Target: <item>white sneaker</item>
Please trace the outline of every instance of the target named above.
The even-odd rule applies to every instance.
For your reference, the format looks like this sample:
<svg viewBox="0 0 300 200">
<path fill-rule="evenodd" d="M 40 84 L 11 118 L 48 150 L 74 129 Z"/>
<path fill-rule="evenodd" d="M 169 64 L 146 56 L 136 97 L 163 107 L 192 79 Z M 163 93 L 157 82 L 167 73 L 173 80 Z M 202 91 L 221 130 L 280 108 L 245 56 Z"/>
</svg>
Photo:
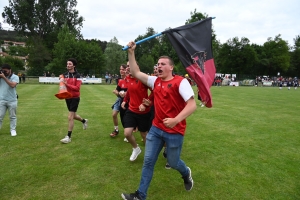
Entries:
<svg viewBox="0 0 300 200">
<path fill-rule="evenodd" d="M 88 126 L 88 119 L 85 119 L 85 123 L 83 123 L 83 130 L 86 130 Z"/>
<path fill-rule="evenodd" d="M 71 138 L 68 136 L 64 136 L 66 137 L 60 140 L 61 142 L 66 144 L 71 142 Z"/>
<path fill-rule="evenodd" d="M 136 160 L 137 156 L 141 153 L 141 150 L 139 146 L 136 147 L 138 148 L 133 148 L 133 151 L 130 157 L 130 161 L 132 161 Z"/>
<path fill-rule="evenodd" d="M 15 130 L 11 130 L 11 136 L 16 136 L 17 134 Z"/>
<path fill-rule="evenodd" d="M 129 142 L 125 136 L 124 141 L 125 142 L 129 143 L 127 142 Z"/>
</svg>

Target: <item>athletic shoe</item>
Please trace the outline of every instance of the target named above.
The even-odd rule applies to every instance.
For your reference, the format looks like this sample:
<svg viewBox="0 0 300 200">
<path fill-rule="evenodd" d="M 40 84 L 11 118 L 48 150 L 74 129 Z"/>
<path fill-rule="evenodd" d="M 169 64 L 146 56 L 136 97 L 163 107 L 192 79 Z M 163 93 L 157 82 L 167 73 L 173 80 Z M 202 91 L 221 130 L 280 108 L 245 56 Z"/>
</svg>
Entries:
<svg viewBox="0 0 300 200">
<path fill-rule="evenodd" d="M 66 137 L 60 140 L 62 143 L 66 144 L 71 142 L 71 138 L 68 136 L 64 136 Z"/>
<path fill-rule="evenodd" d="M 186 177 L 182 177 L 184 181 L 184 185 L 186 190 L 189 191 L 192 189 L 193 185 L 193 181 L 191 173 L 191 169 L 188 167 L 187 167 L 189 171 L 189 173 Z"/>
<path fill-rule="evenodd" d="M 118 130 L 114 130 L 110 135 L 112 137 L 116 137 L 119 133 L 119 131 Z"/>
<path fill-rule="evenodd" d="M 88 126 L 88 119 L 85 119 L 85 123 L 83 123 L 83 130 L 86 130 Z"/>
<path fill-rule="evenodd" d="M 136 160 L 137 156 L 141 153 L 141 150 L 139 146 L 136 147 L 138 148 L 133 148 L 133 149 L 132 153 L 130 157 L 130 161 L 132 161 Z"/>
<path fill-rule="evenodd" d="M 164 158 L 167 158 L 167 148 L 164 148 L 163 155 Z"/>
<path fill-rule="evenodd" d="M 142 200 L 142 199 L 139 194 L 137 190 L 135 193 L 128 194 L 122 193 L 121 196 L 123 199 L 124 200 Z"/>
<path fill-rule="evenodd" d="M 17 134 L 15 130 L 11 130 L 11 136 L 16 136 Z"/>
<path fill-rule="evenodd" d="M 168 161 L 165 166 L 165 169 L 171 169 L 171 167 L 168 163 Z"/>
<path fill-rule="evenodd" d="M 125 142 L 129 143 L 127 142 L 129 142 L 125 136 L 124 141 Z"/>
</svg>

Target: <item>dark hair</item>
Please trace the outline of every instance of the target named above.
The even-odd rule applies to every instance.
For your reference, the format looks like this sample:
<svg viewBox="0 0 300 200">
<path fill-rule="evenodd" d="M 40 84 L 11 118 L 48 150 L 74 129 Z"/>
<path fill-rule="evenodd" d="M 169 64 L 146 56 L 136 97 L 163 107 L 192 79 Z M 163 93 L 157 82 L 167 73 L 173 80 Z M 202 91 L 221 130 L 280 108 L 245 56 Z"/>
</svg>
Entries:
<svg viewBox="0 0 300 200">
<path fill-rule="evenodd" d="M 11 66 L 8 64 L 3 64 L 1 68 L 4 69 L 11 69 Z"/>
<path fill-rule="evenodd" d="M 125 70 L 127 67 L 127 65 L 125 64 L 121 64 L 121 65 Z"/>
<path fill-rule="evenodd" d="M 69 58 L 68 61 L 72 62 L 75 67 L 76 67 L 77 63 L 77 60 L 74 58 Z"/>
</svg>

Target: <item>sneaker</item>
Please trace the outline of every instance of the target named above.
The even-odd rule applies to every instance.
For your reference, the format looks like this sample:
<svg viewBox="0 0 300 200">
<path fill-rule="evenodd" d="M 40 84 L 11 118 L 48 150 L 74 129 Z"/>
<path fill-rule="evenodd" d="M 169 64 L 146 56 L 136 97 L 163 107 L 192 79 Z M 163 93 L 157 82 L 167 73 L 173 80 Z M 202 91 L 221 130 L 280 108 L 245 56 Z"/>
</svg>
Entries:
<svg viewBox="0 0 300 200">
<path fill-rule="evenodd" d="M 86 130 L 88 126 L 88 119 L 85 119 L 85 123 L 83 123 L 83 130 Z"/>
<path fill-rule="evenodd" d="M 168 163 L 168 161 L 165 166 L 165 169 L 171 169 L 171 167 Z"/>
<path fill-rule="evenodd" d="M 129 143 L 127 142 L 129 142 L 125 136 L 124 141 L 125 142 Z"/>
<path fill-rule="evenodd" d="M 137 190 L 135 193 L 128 194 L 122 193 L 121 196 L 123 199 L 124 200 L 142 200 L 142 199 L 139 194 Z"/>
<path fill-rule="evenodd" d="M 141 153 L 141 150 L 139 146 L 136 147 L 138 148 L 133 148 L 133 149 L 132 153 L 130 157 L 130 161 L 132 161 L 136 160 L 137 156 Z"/>
<path fill-rule="evenodd" d="M 71 142 L 71 138 L 68 136 L 64 136 L 66 137 L 60 140 L 62 143 L 66 144 Z"/>
<path fill-rule="evenodd" d="M 116 137 L 119 133 L 119 131 L 118 130 L 114 130 L 110 135 L 112 137 Z"/>
<path fill-rule="evenodd" d="M 16 136 L 17 134 L 15 130 L 11 130 L 11 136 Z"/>
<path fill-rule="evenodd" d="M 167 158 L 167 148 L 164 148 L 163 155 L 164 158 Z"/>
<path fill-rule="evenodd" d="M 187 177 L 182 177 L 184 181 L 184 185 L 186 190 L 189 191 L 192 189 L 193 185 L 193 180 L 191 174 L 191 169 L 188 167 L 187 167 L 189 171 L 189 175 L 185 176 Z"/>
</svg>

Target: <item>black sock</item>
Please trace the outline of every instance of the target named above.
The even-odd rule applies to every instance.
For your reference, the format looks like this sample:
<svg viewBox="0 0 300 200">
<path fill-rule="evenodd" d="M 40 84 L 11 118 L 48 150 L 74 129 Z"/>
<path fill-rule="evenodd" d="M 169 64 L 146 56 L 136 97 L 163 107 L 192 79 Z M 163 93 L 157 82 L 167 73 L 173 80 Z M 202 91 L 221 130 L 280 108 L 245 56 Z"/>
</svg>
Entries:
<svg viewBox="0 0 300 200">
<path fill-rule="evenodd" d="M 70 139 L 71 137 L 72 131 L 68 131 L 68 135 Z"/>
<path fill-rule="evenodd" d="M 85 123 L 87 121 L 84 119 L 80 122 Z"/>
</svg>

